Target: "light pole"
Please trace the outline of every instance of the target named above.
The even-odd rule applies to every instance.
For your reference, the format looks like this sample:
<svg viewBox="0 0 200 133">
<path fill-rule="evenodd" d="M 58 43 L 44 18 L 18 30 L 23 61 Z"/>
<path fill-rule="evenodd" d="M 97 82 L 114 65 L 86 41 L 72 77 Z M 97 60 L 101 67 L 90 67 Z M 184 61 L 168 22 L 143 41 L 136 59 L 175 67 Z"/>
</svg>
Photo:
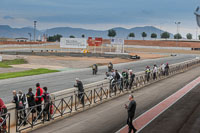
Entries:
<svg viewBox="0 0 200 133">
<path fill-rule="evenodd" d="M 181 22 L 175 22 L 175 23 L 177 26 L 177 32 L 176 36 L 177 38 L 176 45 L 178 46 L 179 33 L 179 24 L 180 26 Z"/>
<path fill-rule="evenodd" d="M 36 42 L 36 25 L 37 21 L 34 21 L 34 42 Z"/>
<path fill-rule="evenodd" d="M 31 33 L 28 33 L 28 34 L 30 38 L 30 43 L 31 41 L 31 35 L 32 37 Z"/>
</svg>

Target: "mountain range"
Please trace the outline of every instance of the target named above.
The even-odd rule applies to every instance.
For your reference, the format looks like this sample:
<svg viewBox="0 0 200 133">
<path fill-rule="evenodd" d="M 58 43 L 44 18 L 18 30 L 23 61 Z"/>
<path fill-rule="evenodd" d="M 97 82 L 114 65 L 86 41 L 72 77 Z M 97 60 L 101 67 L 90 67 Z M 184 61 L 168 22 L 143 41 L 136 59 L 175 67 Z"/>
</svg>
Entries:
<svg viewBox="0 0 200 133">
<path fill-rule="evenodd" d="M 72 35 L 78 38 L 79 37 L 81 37 L 83 33 L 85 36 L 86 37 L 97 37 L 110 38 L 106 35 L 108 34 L 108 30 L 92 30 L 80 28 L 62 27 L 55 27 L 57 28 L 53 28 L 44 30 L 36 30 L 36 38 L 45 34 L 49 36 L 60 34 L 64 37 L 68 37 L 71 35 Z M 117 34 L 116 37 L 121 38 L 127 38 L 129 34 L 129 33 L 133 32 L 135 34 L 135 38 L 133 39 L 141 40 L 142 38 L 141 33 L 146 31 L 147 35 L 146 39 L 150 39 L 150 37 L 152 33 L 156 33 L 158 36 L 158 38 L 160 38 L 160 34 L 164 32 L 164 31 L 155 27 L 151 26 L 145 26 L 143 27 L 137 27 L 129 29 L 123 28 L 121 27 L 111 28 L 115 30 Z M 8 25 L 0 25 L 0 38 L 4 37 L 7 38 L 13 38 L 24 37 L 29 38 L 29 34 L 27 33 L 31 33 L 33 39 L 33 35 L 34 29 L 31 27 L 17 28 L 13 28 Z M 173 38 L 173 34 L 170 33 L 170 37 Z"/>
</svg>

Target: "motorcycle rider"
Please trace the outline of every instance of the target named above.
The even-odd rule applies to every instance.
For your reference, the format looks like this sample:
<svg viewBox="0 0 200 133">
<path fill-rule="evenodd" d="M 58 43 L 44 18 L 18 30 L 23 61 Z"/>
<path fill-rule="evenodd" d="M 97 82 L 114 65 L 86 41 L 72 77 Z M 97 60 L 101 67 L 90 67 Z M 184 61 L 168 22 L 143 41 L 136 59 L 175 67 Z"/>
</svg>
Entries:
<svg viewBox="0 0 200 133">
<path fill-rule="evenodd" d="M 92 69 L 93 71 L 93 75 L 96 75 L 98 70 L 98 68 L 97 64 L 93 64 Z"/>
<path fill-rule="evenodd" d="M 109 71 L 110 73 L 113 68 L 113 64 L 110 62 L 109 61 L 108 68 L 108 73 Z"/>
</svg>

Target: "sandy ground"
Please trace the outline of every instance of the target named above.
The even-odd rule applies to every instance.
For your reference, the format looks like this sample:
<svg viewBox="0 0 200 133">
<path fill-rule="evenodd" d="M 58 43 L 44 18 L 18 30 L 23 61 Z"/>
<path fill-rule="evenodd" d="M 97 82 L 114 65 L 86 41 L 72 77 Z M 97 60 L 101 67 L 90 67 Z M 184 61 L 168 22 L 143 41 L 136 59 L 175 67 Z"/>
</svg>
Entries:
<svg viewBox="0 0 200 133">
<path fill-rule="evenodd" d="M 58 70 L 65 71 L 73 69 L 87 68 L 94 64 L 95 63 L 99 65 L 99 66 L 103 65 L 107 65 L 110 61 L 111 62 L 114 64 L 122 63 L 126 62 L 135 61 L 131 59 L 112 58 L 104 58 L 86 57 L 72 57 L 66 56 L 68 57 L 49 56 L 33 56 L 15 55 L 2 55 L 4 60 L 10 60 L 18 58 L 22 58 L 28 61 L 28 64 L 14 65 L 11 66 L 14 68 L 2 68 L 0 69 L 0 73 L 11 72 L 21 71 L 26 70 L 41 68 L 45 68 L 54 70 Z M 135 53 L 130 53 L 133 55 L 137 55 L 141 56 L 141 59 L 158 58 L 165 57 L 168 55 L 153 54 Z"/>
</svg>

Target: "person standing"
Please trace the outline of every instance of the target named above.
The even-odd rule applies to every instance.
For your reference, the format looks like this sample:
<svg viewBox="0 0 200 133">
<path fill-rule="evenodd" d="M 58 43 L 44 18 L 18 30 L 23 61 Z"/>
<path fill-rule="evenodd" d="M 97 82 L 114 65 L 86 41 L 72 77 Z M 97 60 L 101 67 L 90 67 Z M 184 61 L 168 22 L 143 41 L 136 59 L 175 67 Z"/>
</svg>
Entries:
<svg viewBox="0 0 200 133">
<path fill-rule="evenodd" d="M 164 62 L 161 66 L 162 74 L 164 77 L 165 73 L 165 66 Z"/>
<path fill-rule="evenodd" d="M 41 117 L 42 105 L 41 106 L 43 99 L 42 95 L 43 93 L 43 89 L 41 88 L 39 83 L 36 84 L 36 89 L 35 100 L 37 107 L 37 115 L 39 115 L 38 119 L 39 119 L 43 118 Z"/>
<path fill-rule="evenodd" d="M 6 132 L 6 127 L 7 129 L 6 125 L 6 120 L 4 119 L 6 119 L 7 108 L 2 99 L 0 97 L 0 118 L 2 117 L 2 119 L 0 119 L 0 123 L 1 124 L 3 125 L 0 127 L 0 133 L 1 133 L 1 131 L 4 132 Z M 3 122 L 4 123 L 2 123 L 2 122 Z M 4 121 L 4 120 L 5 120 L 5 121 Z"/>
<path fill-rule="evenodd" d="M 169 64 L 167 63 L 165 67 L 165 73 L 167 77 L 169 74 Z"/>
<path fill-rule="evenodd" d="M 134 100 L 134 96 L 133 95 L 129 95 L 129 103 L 128 107 L 125 103 L 125 107 L 127 110 L 128 114 L 127 123 L 129 127 L 129 129 L 128 133 L 132 133 L 131 132 L 133 129 L 134 133 L 136 133 L 137 130 L 134 126 L 132 122 L 133 119 L 135 114 L 136 106 L 136 101 Z"/>
<path fill-rule="evenodd" d="M 82 105 L 84 106 L 84 90 L 82 82 L 78 79 L 80 78 L 76 78 L 76 84 L 73 86 L 78 88 L 78 94 L 79 100 L 80 100 Z"/>
<path fill-rule="evenodd" d="M 157 73 L 158 69 L 157 71 L 157 67 L 158 66 L 154 65 L 153 70 L 153 80 L 157 79 Z"/>
<path fill-rule="evenodd" d="M 43 118 L 44 122 L 45 120 L 50 121 L 51 117 L 50 112 L 51 98 L 49 93 L 47 91 L 47 87 L 43 87 L 44 92 L 42 96 L 44 99 L 44 107 Z"/>
<path fill-rule="evenodd" d="M 129 74 L 130 78 L 129 88 L 131 91 L 132 86 L 134 81 L 135 75 L 132 71 L 133 70 L 129 70 L 129 72 L 130 76 Z"/>
<path fill-rule="evenodd" d="M 149 82 L 150 78 L 150 75 L 151 71 L 149 66 L 146 66 L 145 74 L 147 82 Z"/>
<path fill-rule="evenodd" d="M 36 119 L 36 115 L 35 117 L 36 110 L 34 106 L 36 105 L 34 97 L 34 94 L 32 92 L 32 88 L 29 88 L 29 91 L 26 95 L 28 103 L 28 106 L 31 111 L 31 112 L 33 115 L 32 121 L 35 121 Z"/>
</svg>

